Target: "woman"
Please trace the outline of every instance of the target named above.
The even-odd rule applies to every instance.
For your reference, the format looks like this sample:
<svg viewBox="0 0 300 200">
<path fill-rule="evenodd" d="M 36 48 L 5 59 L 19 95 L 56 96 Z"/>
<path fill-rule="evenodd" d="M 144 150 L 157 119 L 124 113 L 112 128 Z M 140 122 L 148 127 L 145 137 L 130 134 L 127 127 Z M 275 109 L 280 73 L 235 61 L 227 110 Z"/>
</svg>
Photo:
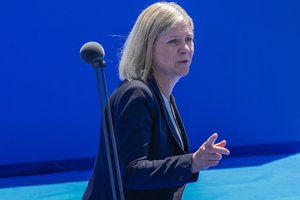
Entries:
<svg viewBox="0 0 300 200">
<path fill-rule="evenodd" d="M 174 3 L 160 2 L 150 6 L 143 11 L 138 18 L 125 44 L 119 67 L 120 78 L 123 82 L 112 95 L 110 100 L 112 119 L 114 128 L 125 200 L 140 199 L 181 199 L 183 192 L 186 183 L 194 182 L 198 180 L 199 171 L 217 165 L 223 154 L 229 155 L 229 151 L 225 148 L 226 140 L 216 144 L 217 134 L 213 134 L 195 153 L 190 153 L 188 141 L 184 126 L 172 95 L 172 90 L 179 79 L 188 74 L 194 52 L 193 33 L 193 21 L 185 11 L 178 5 Z M 100 146 L 93 175 L 85 192 L 84 199 L 112 199 L 108 173 L 103 142 L 102 133 Z"/>
</svg>

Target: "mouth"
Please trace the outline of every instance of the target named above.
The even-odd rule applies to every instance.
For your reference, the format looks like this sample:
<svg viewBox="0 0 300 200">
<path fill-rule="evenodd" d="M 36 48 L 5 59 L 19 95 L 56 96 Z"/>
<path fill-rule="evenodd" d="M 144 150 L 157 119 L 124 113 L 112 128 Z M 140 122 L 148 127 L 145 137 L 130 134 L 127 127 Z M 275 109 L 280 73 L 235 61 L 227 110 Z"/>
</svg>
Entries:
<svg viewBox="0 0 300 200">
<path fill-rule="evenodd" d="M 185 64 L 189 63 L 189 60 L 180 60 L 182 61 L 179 61 L 176 63 Z"/>
</svg>

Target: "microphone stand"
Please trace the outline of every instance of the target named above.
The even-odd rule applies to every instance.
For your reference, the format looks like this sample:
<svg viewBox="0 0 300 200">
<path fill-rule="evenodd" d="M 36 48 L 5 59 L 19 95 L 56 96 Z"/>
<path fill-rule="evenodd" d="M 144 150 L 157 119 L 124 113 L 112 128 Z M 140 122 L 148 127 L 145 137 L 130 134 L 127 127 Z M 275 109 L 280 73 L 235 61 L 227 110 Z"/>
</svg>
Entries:
<svg viewBox="0 0 300 200">
<path fill-rule="evenodd" d="M 95 69 L 96 73 L 97 85 L 98 93 L 100 102 L 100 106 L 102 117 L 102 121 L 104 137 L 104 141 L 107 159 L 108 159 L 108 166 L 110 179 L 111 183 L 112 193 L 113 200 L 124 200 L 123 190 L 120 171 L 118 158 L 115 138 L 114 134 L 114 130 L 112 122 L 111 110 L 109 102 L 107 87 L 105 73 L 104 71 L 105 61 L 101 60 L 98 60 L 94 62 L 93 61 L 92 65 Z M 109 130 L 108 132 L 106 121 L 106 117 L 103 103 L 102 98 L 102 94 L 98 68 L 102 69 L 101 70 L 102 79 L 107 107 L 107 114 L 108 120 Z M 108 135 L 110 132 L 110 137 L 111 141 L 109 141 Z M 115 177 L 114 176 L 114 172 L 115 170 L 116 180 Z M 115 180 L 117 182 L 115 185 Z M 112 156 L 111 154 L 112 151 Z"/>
</svg>

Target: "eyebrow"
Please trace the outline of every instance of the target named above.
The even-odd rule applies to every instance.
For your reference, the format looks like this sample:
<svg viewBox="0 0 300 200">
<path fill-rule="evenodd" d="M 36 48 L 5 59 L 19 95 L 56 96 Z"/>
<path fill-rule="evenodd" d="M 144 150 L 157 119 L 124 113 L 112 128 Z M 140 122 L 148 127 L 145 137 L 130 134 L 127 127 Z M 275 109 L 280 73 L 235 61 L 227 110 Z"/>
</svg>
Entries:
<svg viewBox="0 0 300 200">
<path fill-rule="evenodd" d="M 186 31 L 185 35 L 192 36 L 194 36 L 194 32 L 189 32 L 191 31 L 187 32 Z M 179 37 L 184 34 L 181 34 L 183 33 L 176 35 L 175 34 L 170 36 L 171 37 Z"/>
<path fill-rule="evenodd" d="M 177 38 L 182 36 L 180 35 L 173 35 L 169 36 L 169 38 Z M 184 36 L 189 36 L 194 37 L 194 34 L 192 33 L 188 33 Z"/>
</svg>

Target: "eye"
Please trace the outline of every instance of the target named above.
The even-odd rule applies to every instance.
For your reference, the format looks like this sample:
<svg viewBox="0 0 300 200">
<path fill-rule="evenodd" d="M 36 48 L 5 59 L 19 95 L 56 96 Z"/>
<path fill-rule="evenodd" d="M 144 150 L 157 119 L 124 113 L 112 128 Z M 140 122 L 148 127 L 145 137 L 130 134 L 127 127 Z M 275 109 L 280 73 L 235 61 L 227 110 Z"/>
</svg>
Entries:
<svg viewBox="0 0 300 200">
<path fill-rule="evenodd" d="M 187 37 L 185 38 L 187 39 L 185 39 L 187 43 L 190 43 L 194 41 L 193 37 L 189 36 Z"/>
<path fill-rule="evenodd" d="M 178 43 L 178 39 L 172 39 L 166 43 L 169 43 L 167 44 L 177 45 Z"/>
</svg>

